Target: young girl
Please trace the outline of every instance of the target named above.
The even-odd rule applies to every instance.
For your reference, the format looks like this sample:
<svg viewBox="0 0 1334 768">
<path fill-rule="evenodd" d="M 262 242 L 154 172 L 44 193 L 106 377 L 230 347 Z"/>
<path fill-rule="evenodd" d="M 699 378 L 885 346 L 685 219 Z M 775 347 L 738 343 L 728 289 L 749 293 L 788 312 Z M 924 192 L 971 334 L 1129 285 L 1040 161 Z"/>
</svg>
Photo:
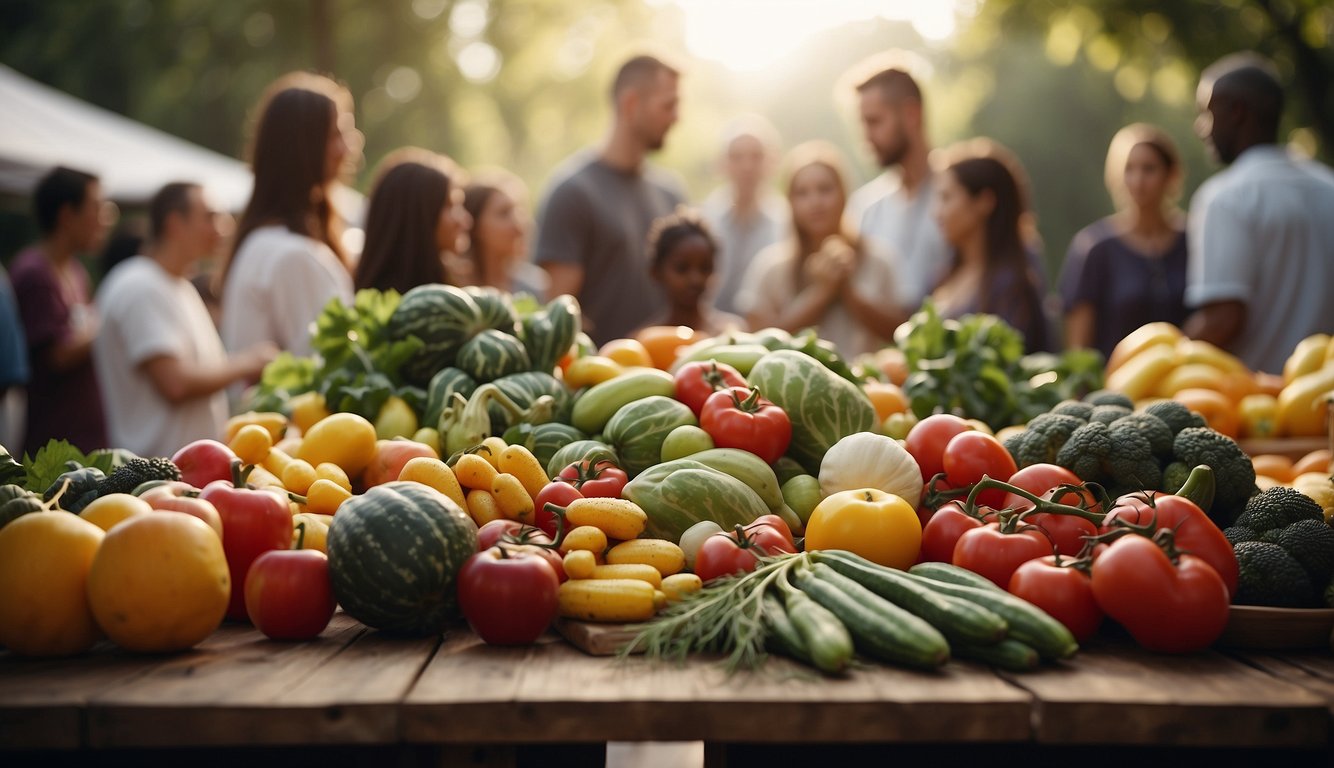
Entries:
<svg viewBox="0 0 1334 768">
<path fill-rule="evenodd" d="M 717 247 L 714 237 L 697 214 L 683 207 L 671 215 L 659 218 L 655 221 L 648 237 L 648 247 L 650 255 L 650 276 L 661 286 L 668 303 L 667 313 L 649 325 L 686 326 L 705 334 L 714 335 L 727 330 L 744 329 L 746 324 L 741 317 L 715 309 L 704 299 L 714 275 Z"/>
</svg>

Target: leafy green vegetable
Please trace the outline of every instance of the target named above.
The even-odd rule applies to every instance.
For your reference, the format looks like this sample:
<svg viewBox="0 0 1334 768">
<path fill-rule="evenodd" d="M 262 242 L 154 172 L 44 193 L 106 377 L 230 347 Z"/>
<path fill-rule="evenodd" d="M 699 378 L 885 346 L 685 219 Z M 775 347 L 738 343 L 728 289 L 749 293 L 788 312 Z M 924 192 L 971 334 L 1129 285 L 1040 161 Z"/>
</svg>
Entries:
<svg viewBox="0 0 1334 768">
<path fill-rule="evenodd" d="M 32 457 L 25 455 L 23 462 L 26 468 L 26 475 L 22 484 L 27 490 L 40 494 L 44 492 L 63 474 L 72 468 L 67 464 L 72 461 L 79 466 L 85 466 L 88 460 L 80 450 L 65 440 L 52 439 Z"/>
<path fill-rule="evenodd" d="M 0 485 L 10 484 L 20 480 L 25 477 L 26 471 L 22 464 L 15 460 L 14 458 L 4 446 L 0 446 Z"/>
</svg>

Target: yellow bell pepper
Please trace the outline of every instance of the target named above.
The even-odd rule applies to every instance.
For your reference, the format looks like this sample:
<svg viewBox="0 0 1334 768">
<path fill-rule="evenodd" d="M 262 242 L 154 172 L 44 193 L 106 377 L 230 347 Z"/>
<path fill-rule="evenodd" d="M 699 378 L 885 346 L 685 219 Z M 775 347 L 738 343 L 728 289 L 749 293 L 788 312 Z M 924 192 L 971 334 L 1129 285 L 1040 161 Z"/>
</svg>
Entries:
<svg viewBox="0 0 1334 768">
<path fill-rule="evenodd" d="M 820 502 L 812 513 L 806 527 L 805 547 L 808 551 L 834 549 L 851 551 L 884 566 L 906 570 L 915 562 L 920 550 L 922 528 L 914 507 L 902 498 L 878 489 L 866 488 L 834 493 Z"/>
<path fill-rule="evenodd" d="M 1326 357 L 1326 351 L 1332 339 L 1328 334 L 1318 333 L 1305 338 L 1297 344 L 1284 365 L 1283 376 L 1285 384 L 1289 384 L 1299 377 L 1317 371 L 1323 364 Z"/>
<path fill-rule="evenodd" d="M 1328 364 L 1312 372 L 1297 376 L 1284 387 L 1277 400 L 1277 416 L 1278 434 L 1282 436 L 1321 436 L 1326 434 L 1326 418 L 1329 411 L 1327 396 L 1334 392 L 1334 364 Z"/>
</svg>

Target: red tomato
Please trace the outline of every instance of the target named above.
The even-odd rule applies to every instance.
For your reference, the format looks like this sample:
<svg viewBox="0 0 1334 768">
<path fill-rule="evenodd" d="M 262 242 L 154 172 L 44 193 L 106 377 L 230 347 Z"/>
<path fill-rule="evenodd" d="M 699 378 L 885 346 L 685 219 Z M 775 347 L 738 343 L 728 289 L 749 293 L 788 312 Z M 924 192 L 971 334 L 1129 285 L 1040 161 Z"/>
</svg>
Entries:
<svg viewBox="0 0 1334 768">
<path fill-rule="evenodd" d="M 1002 533 L 998 523 L 988 523 L 982 526 L 965 531 L 959 536 L 952 558 L 952 564 L 970 570 L 989 579 L 1003 589 L 1007 587 L 1014 572 L 1023 562 L 1052 554 L 1052 544 L 1044 534 L 1034 529 L 1026 529 L 1011 533 Z"/>
<path fill-rule="evenodd" d="M 783 409 L 761 397 L 758 389 L 732 387 L 715 392 L 707 399 L 699 416 L 700 427 L 713 438 L 715 445 L 720 448 L 734 448 L 749 451 L 771 464 L 784 455 L 791 441 L 792 429 L 789 417 Z"/>
<path fill-rule="evenodd" d="M 554 538 L 557 533 L 557 522 L 556 515 L 546 509 L 545 505 L 550 502 L 561 508 L 569 505 L 573 501 L 585 496 L 571 484 L 564 481 L 554 481 L 544 486 L 535 499 L 535 525 L 549 536 Z M 479 550 L 487 548 L 479 546 Z"/>
<path fill-rule="evenodd" d="M 1153 520 L 1156 530 L 1164 528 L 1173 529 L 1175 546 L 1180 550 L 1194 555 L 1206 561 L 1221 578 L 1230 596 L 1235 594 L 1239 575 L 1239 569 L 1233 548 L 1221 531 L 1195 503 L 1186 498 L 1165 494 L 1152 495 L 1152 507 L 1141 493 L 1125 495 L 1117 499 L 1115 505 L 1103 521 L 1103 531 L 1115 527 L 1115 521 L 1121 520 L 1138 525 L 1146 525 Z"/>
<path fill-rule="evenodd" d="M 1007 482 L 1036 496 L 1050 498 L 1045 494 L 1063 484 L 1079 485 L 1082 481 L 1068 469 L 1052 464 L 1040 463 L 1021 468 L 1012 474 Z M 1033 507 L 1031 502 L 1016 494 L 1010 493 L 1005 496 L 1002 508 L 1023 510 Z M 1073 492 L 1066 492 L 1056 503 L 1078 505 L 1081 495 Z M 1086 491 L 1082 495 L 1090 504 L 1093 500 L 1092 494 Z"/>
<path fill-rule="evenodd" d="M 783 531 L 771 525 L 758 522 L 744 528 L 743 534 L 739 539 L 736 532 L 719 532 L 707 537 L 701 545 L 695 556 L 695 573 L 705 582 L 731 574 L 753 572 L 760 556 L 795 552 L 795 548 L 790 539 L 790 531 L 785 536 Z"/>
<path fill-rule="evenodd" d="M 1182 554 L 1175 565 L 1155 542 L 1143 536 L 1129 535 L 1113 542 L 1093 565 L 1092 588 L 1097 603 L 1105 613 L 1126 628 L 1140 645 L 1150 650 L 1171 653 L 1184 653 L 1208 648 L 1221 634 L 1228 623 L 1230 599 L 1226 585 L 1215 570 L 1203 559 L 1189 554 Z"/>
<path fill-rule="evenodd" d="M 217 510 L 221 519 L 223 530 L 222 540 L 232 582 L 232 592 L 227 614 L 228 618 L 244 621 L 248 619 L 245 601 L 245 579 L 253 562 L 262 554 L 271 550 L 286 550 L 290 548 L 293 529 L 291 512 L 286 499 L 275 491 L 235 487 L 231 481 L 218 480 L 208 484 L 200 494 L 200 498 L 211 503 Z"/>
<path fill-rule="evenodd" d="M 945 448 L 942 464 L 950 485 L 959 488 L 976 484 L 985 475 L 1000 481 L 1006 481 L 1018 470 L 1015 461 L 1004 447 L 995 437 L 979 431 L 972 430 L 959 433 L 950 439 Z M 1006 492 L 996 489 L 983 491 L 977 498 L 979 503 L 994 508 L 1001 508 L 1005 501 Z"/>
<path fill-rule="evenodd" d="M 506 543 L 528 543 L 551 544 L 553 540 L 539 529 L 515 520 L 505 519 L 496 519 L 483 524 L 478 530 L 478 551 L 485 551 L 507 539 Z"/>
<path fill-rule="evenodd" d="M 1079 569 L 1065 565 L 1056 565 L 1053 555 L 1026 561 L 1016 569 L 1008 585 L 1009 592 L 1037 606 L 1065 625 L 1079 642 L 1084 642 L 1096 632 L 1103 618 L 1103 612 L 1094 597 L 1089 576 Z"/>
<path fill-rule="evenodd" d="M 474 554 L 461 567 L 458 577 L 458 597 L 461 611 L 474 631 L 487 643 L 506 645 L 532 644 L 544 632 L 558 613 L 558 592 L 560 580 L 546 558 L 527 548 L 502 545 Z"/>
<path fill-rule="evenodd" d="M 943 458 L 946 446 L 953 437 L 963 432 L 973 430 L 973 426 L 962 418 L 949 414 L 936 414 L 924 418 L 912 427 L 905 440 L 905 448 L 916 460 L 921 471 L 924 482 L 929 482 L 935 475 L 944 471 Z"/>
<path fill-rule="evenodd" d="M 953 501 L 944 505 L 932 515 L 923 529 L 919 562 L 952 562 L 956 544 L 964 532 L 982 526 L 982 521 L 964 513 L 962 502 Z"/>
<path fill-rule="evenodd" d="M 594 464 L 589 460 L 583 460 L 569 465 L 561 470 L 556 480 L 572 484 L 585 497 L 601 497 L 618 498 L 628 480 L 627 473 L 609 460 L 602 460 Z"/>
<path fill-rule="evenodd" d="M 730 365 L 709 360 L 691 362 L 682 366 L 675 374 L 675 398 L 689 407 L 698 419 L 706 400 L 716 391 L 727 388 L 748 386 L 742 374 Z"/>
<path fill-rule="evenodd" d="M 246 611 L 253 624 L 267 637 L 278 640 L 306 640 L 316 637 L 327 627 L 336 607 L 328 572 L 328 559 L 324 553 L 313 549 L 264 552 L 250 566 L 244 580 L 244 598 Z"/>
<path fill-rule="evenodd" d="M 1066 556 L 1077 556 L 1085 545 L 1084 536 L 1096 536 L 1099 530 L 1093 522 L 1075 515 L 1055 513 L 1034 513 L 1024 518 L 1023 522 L 1039 527 L 1060 554 Z"/>
<path fill-rule="evenodd" d="M 753 545 L 760 548 L 770 555 L 781 552 L 792 553 L 796 552 L 795 540 L 789 526 L 782 518 L 777 515 L 770 514 L 758 517 L 755 521 L 744 527 L 744 535 L 750 539 Z"/>
</svg>

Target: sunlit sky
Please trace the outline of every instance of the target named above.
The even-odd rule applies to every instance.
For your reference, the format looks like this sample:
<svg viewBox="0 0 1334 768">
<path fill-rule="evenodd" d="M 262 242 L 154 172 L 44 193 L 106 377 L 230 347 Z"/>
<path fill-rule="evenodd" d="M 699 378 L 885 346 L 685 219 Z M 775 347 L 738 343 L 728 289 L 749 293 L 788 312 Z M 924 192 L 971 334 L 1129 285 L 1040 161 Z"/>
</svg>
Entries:
<svg viewBox="0 0 1334 768">
<path fill-rule="evenodd" d="M 852 22 L 879 17 L 910 22 L 916 31 L 928 41 L 942 41 L 954 34 L 958 15 L 972 13 L 977 3 L 966 0 L 648 0 L 655 5 L 674 4 L 682 10 L 686 45 L 694 55 L 721 63 L 734 71 L 745 72 L 765 69 L 791 54 L 813 35 Z"/>
</svg>

